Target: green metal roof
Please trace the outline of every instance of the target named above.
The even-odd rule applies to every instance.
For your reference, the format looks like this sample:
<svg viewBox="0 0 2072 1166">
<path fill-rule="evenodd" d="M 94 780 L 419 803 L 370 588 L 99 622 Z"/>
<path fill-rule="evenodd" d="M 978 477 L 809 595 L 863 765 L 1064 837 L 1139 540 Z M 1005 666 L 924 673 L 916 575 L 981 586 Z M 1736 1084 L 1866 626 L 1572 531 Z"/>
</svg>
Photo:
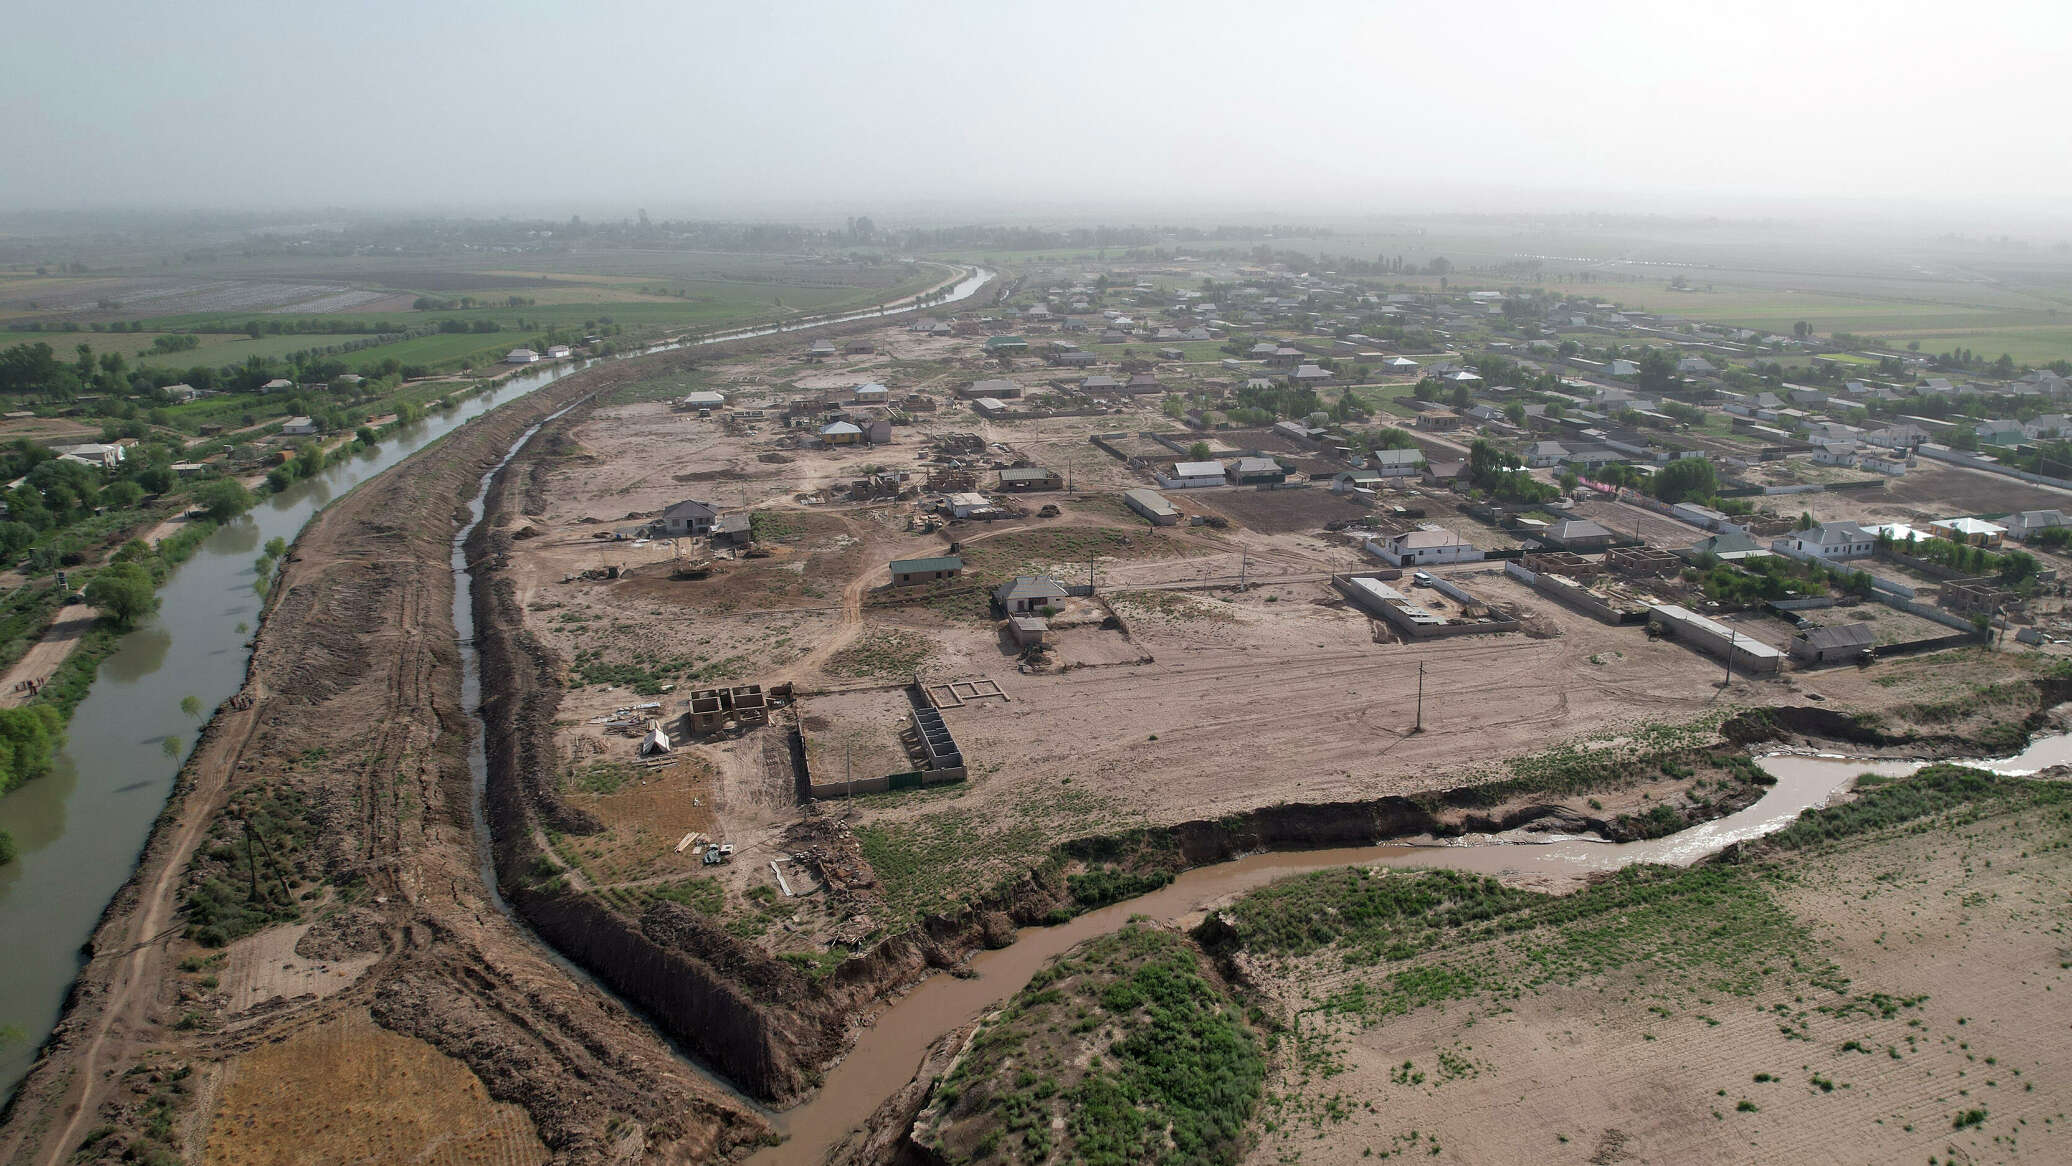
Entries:
<svg viewBox="0 0 2072 1166">
<path fill-rule="evenodd" d="M 961 570 L 964 564 L 961 557 L 955 555 L 891 561 L 888 569 L 894 574 L 905 574 L 952 570 Z"/>
</svg>

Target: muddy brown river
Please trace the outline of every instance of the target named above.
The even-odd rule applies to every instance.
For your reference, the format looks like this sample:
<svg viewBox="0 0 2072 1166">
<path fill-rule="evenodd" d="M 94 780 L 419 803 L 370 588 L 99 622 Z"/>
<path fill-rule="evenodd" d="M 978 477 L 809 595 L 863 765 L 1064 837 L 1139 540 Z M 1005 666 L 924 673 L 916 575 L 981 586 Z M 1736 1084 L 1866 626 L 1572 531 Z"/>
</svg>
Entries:
<svg viewBox="0 0 2072 1166">
<path fill-rule="evenodd" d="M 1779 754 L 1759 759 L 1778 782 L 1759 801 L 1737 813 L 1658 839 L 1622 844 L 1572 837 L 1530 842 L 1499 836 L 1471 836 L 1446 845 L 1393 845 L 1260 854 L 1188 871 L 1157 892 L 1086 913 L 1060 926 L 1022 928 L 1014 945 L 972 957 L 972 979 L 934 974 L 874 1018 L 848 1057 L 830 1072 L 817 1095 L 775 1119 L 788 1140 L 747 1160 L 755 1166 L 801 1166 L 821 1162 L 837 1143 L 915 1074 L 929 1045 L 945 1033 L 981 1015 L 1016 993 L 1046 962 L 1086 940 L 1116 929 L 1134 915 L 1187 923 L 1239 893 L 1291 875 L 1323 868 L 1348 866 L 1441 867 L 1488 875 L 1571 877 L 1643 863 L 1689 865 L 1740 841 L 1757 838 L 1786 826 L 1806 810 L 1821 806 L 1864 772 L 1901 777 L 1928 763 Z M 2040 738 L 2015 758 L 1968 763 L 2008 775 L 2028 775 L 2072 760 L 2072 734 Z"/>
</svg>

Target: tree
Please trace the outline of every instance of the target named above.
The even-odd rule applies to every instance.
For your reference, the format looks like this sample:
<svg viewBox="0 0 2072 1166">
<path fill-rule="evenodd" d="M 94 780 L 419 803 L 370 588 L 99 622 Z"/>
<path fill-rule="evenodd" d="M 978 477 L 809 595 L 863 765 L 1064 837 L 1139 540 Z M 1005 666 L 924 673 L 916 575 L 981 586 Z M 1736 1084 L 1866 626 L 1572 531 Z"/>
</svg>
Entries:
<svg viewBox="0 0 2072 1166">
<path fill-rule="evenodd" d="M 136 506 L 144 496 L 144 489 L 132 480 L 117 480 L 101 490 L 98 500 L 102 506 L 112 509 L 126 509 Z"/>
<path fill-rule="evenodd" d="M 194 499 L 198 507 L 214 522 L 225 522 L 248 509 L 252 502 L 250 493 L 236 479 L 224 477 L 203 484 L 194 492 Z"/>
<path fill-rule="evenodd" d="M 1211 449 L 1207 441 L 1196 441 L 1189 446 L 1188 453 L 1189 459 L 1193 461 L 1207 461 L 1211 455 Z"/>
<path fill-rule="evenodd" d="M 45 704 L 34 703 L 15 708 L 0 709 L 0 792 L 4 792 L 48 771 L 56 748 L 62 738 L 62 721 L 57 709 Z"/>
<path fill-rule="evenodd" d="M 1660 393 L 1676 389 L 1680 383 L 1676 360 L 1667 350 L 1650 347 L 1644 350 L 1638 363 L 1637 383 L 1640 388 L 1650 392 Z"/>
<path fill-rule="evenodd" d="M 1711 498 L 1717 491 L 1717 473 L 1708 459 L 1700 458 L 1677 458 L 1654 475 L 1654 488 L 1657 499 L 1672 504 L 1689 499 Z"/>
<path fill-rule="evenodd" d="M 123 562 L 102 568 L 88 584 L 85 590 L 86 600 L 120 628 L 133 627 L 137 621 L 157 610 L 159 603 L 150 574 L 145 568 L 135 562 Z"/>
</svg>

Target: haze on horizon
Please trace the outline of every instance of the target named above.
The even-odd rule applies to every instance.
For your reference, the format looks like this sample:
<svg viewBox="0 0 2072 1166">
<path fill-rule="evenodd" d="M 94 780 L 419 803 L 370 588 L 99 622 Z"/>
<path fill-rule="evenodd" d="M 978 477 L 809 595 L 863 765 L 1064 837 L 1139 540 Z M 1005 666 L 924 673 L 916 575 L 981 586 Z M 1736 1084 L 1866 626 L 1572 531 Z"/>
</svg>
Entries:
<svg viewBox="0 0 2072 1166">
<path fill-rule="evenodd" d="M 468 212 L 759 215 L 933 207 L 1356 212 L 1603 210 L 1749 215 L 1819 205 L 1946 219 L 2063 220 L 2072 152 L 2054 148 L 2072 14 L 2052 4 L 1636 4 L 1172 3 L 1109 5 L 1071 0 L 1031 9 L 949 3 L 714 5 L 641 2 L 302 6 L 219 0 L 171 12 L 147 4 L 92 1 L 17 12 L 10 68 L 0 76 L 0 136 L 13 163 L 0 170 L 0 210 L 340 207 Z"/>
</svg>

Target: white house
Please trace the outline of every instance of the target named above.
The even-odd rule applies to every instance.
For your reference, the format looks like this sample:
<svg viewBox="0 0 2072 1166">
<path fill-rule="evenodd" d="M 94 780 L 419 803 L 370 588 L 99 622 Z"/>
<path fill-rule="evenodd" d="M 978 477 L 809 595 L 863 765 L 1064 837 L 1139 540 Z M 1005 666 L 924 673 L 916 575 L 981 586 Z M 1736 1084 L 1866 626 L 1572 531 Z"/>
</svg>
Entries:
<svg viewBox="0 0 2072 1166">
<path fill-rule="evenodd" d="M 1637 377 L 1640 370 L 1638 365 L 1632 361 L 1624 359 L 1614 359 L 1605 366 L 1607 374 L 1614 377 Z"/>
<path fill-rule="evenodd" d="M 1427 524 L 1420 529 L 1390 536 L 1369 538 L 1364 544 L 1365 551 L 1397 567 L 1407 566 L 1483 561 L 1484 552 L 1470 544 L 1453 531 Z"/>
<path fill-rule="evenodd" d="M 1051 606 L 1067 596 L 1067 589 L 1049 576 L 1020 576 L 999 585 L 994 592 L 994 598 L 1009 614 L 1030 614 Z"/>
<path fill-rule="evenodd" d="M 566 345 L 552 345 L 547 349 L 546 356 L 551 359 L 568 359 L 572 354 L 571 348 Z"/>
<path fill-rule="evenodd" d="M 1869 557 L 1876 550 L 1876 537 L 1872 532 L 1855 523 L 1827 523 L 1776 539 L 1772 545 L 1772 550 L 1800 557 L 1810 557 L 1832 562 Z"/>
<path fill-rule="evenodd" d="M 1384 477 L 1404 477 L 1416 475 L 1426 461 L 1421 450 L 1412 448 L 1408 449 L 1386 449 L 1373 451 L 1368 457 L 1368 463 L 1375 472 Z"/>
<path fill-rule="evenodd" d="M 856 387 L 853 393 L 853 400 L 859 403 L 883 403 L 887 401 L 889 394 L 887 387 L 880 383 L 870 382 Z"/>
<path fill-rule="evenodd" d="M 504 359 L 504 363 L 515 364 L 527 364 L 541 361 L 541 354 L 529 348 L 520 347 L 510 350 Z"/>
<path fill-rule="evenodd" d="M 1383 364 L 1384 371 L 1394 374 L 1415 374 L 1421 366 L 1417 361 L 1401 356 L 1395 356 Z"/>
<path fill-rule="evenodd" d="M 947 501 L 954 518 L 968 518 L 992 508 L 990 501 L 980 492 L 958 492 L 950 495 Z"/>
<path fill-rule="evenodd" d="M 1218 486 L 1225 484 L 1225 467 L 1221 461 L 1179 461 L 1171 467 L 1171 472 L 1160 471 L 1157 475 L 1160 486 L 1170 489 L 1182 489 Z"/>
<path fill-rule="evenodd" d="M 1569 450 L 1560 443 L 1552 441 L 1538 441 L 1528 448 L 1525 457 L 1526 465 L 1531 468 L 1544 468 L 1563 464 L 1569 455 Z"/>
<path fill-rule="evenodd" d="M 61 459 L 85 463 L 99 468 L 113 470 L 125 460 L 126 449 L 118 444 L 89 443 L 68 448 L 59 455 Z"/>
<path fill-rule="evenodd" d="M 2043 530 L 2067 526 L 2068 522 L 2065 515 L 2057 509 L 2023 511 L 2009 516 L 2005 521 L 2010 536 L 2023 541 Z"/>
<path fill-rule="evenodd" d="M 682 399 L 681 404 L 687 408 L 715 408 L 723 406 L 726 402 L 725 394 L 716 391 L 702 390 L 689 393 Z"/>
</svg>

